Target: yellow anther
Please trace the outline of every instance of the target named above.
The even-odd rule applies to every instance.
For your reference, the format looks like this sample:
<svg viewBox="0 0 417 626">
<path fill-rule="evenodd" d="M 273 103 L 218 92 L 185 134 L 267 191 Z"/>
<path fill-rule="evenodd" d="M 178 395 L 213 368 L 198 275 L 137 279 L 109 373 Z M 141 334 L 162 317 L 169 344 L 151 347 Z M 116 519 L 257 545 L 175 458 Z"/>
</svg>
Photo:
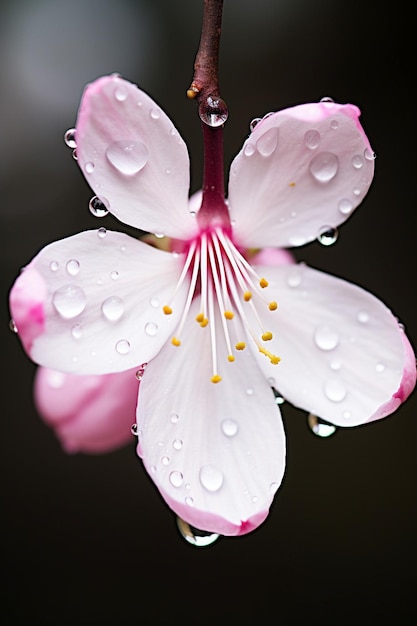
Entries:
<svg viewBox="0 0 417 626">
<path fill-rule="evenodd" d="M 294 187 L 296 186 L 296 183 L 295 182 L 291 182 L 290 181 L 289 186 Z"/>
<path fill-rule="evenodd" d="M 195 318 L 198 323 L 202 323 L 204 319 L 204 315 L 203 313 L 199 313 L 196 317 L 197 318 Z"/>
<path fill-rule="evenodd" d="M 205 327 L 208 325 L 209 321 L 207 318 L 202 318 L 204 319 L 200 322 L 200 326 L 204 328 Z"/>
<path fill-rule="evenodd" d="M 269 331 L 268 331 L 262 334 L 262 340 L 264 341 L 268 341 L 272 340 L 273 336 L 271 332 Z"/>
<path fill-rule="evenodd" d="M 234 315 L 235 314 L 231 311 L 227 310 L 224 313 L 224 317 L 228 320 L 229 320 L 233 319 Z"/>
<path fill-rule="evenodd" d="M 177 338 L 175 337 L 174 336 L 171 340 L 172 345 L 177 346 L 177 347 L 181 345 L 181 341 Z"/>
<path fill-rule="evenodd" d="M 228 355 L 228 360 L 229 362 L 233 362 L 235 361 L 235 357 L 232 355 Z"/>
<path fill-rule="evenodd" d="M 186 93 L 188 98 L 190 99 L 194 99 L 197 95 L 199 93 L 199 89 L 196 86 L 192 85 L 187 91 Z"/>
<path fill-rule="evenodd" d="M 211 377 L 211 382 L 213 383 L 217 383 L 221 381 L 223 379 L 217 374 L 216 374 Z"/>
<path fill-rule="evenodd" d="M 236 350 L 242 351 L 243 350 L 247 347 L 246 346 L 245 342 L 237 342 L 235 346 Z"/>
<path fill-rule="evenodd" d="M 170 306 L 166 305 L 164 306 L 163 307 L 163 311 L 165 315 L 169 315 L 172 314 L 172 308 Z"/>
<path fill-rule="evenodd" d="M 243 295 L 243 300 L 247 302 L 251 300 L 252 296 L 252 293 L 250 291 L 246 291 Z"/>
<path fill-rule="evenodd" d="M 265 288 L 269 285 L 268 281 L 264 278 L 261 278 L 259 282 L 259 284 L 261 288 Z"/>
<path fill-rule="evenodd" d="M 269 310 L 272 311 L 276 310 L 278 307 L 278 306 L 277 302 L 273 301 L 269 303 Z"/>
<path fill-rule="evenodd" d="M 273 364 L 275 365 L 279 363 L 281 359 L 277 356 L 272 354 L 272 353 L 261 346 L 258 346 L 259 351 L 270 359 L 271 364 Z"/>
</svg>

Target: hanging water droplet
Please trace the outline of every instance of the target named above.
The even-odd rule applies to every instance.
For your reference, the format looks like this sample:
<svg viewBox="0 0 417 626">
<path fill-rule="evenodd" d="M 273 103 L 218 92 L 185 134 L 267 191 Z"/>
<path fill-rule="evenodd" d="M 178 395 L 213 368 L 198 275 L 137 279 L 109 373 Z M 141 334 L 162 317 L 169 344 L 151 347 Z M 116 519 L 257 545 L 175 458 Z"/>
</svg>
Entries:
<svg viewBox="0 0 417 626">
<path fill-rule="evenodd" d="M 361 155 L 356 155 L 352 157 L 352 166 L 356 169 L 360 169 L 363 167 L 364 163 L 363 159 Z"/>
<path fill-rule="evenodd" d="M 104 300 L 101 306 L 101 310 L 104 317 L 109 321 L 114 322 L 120 319 L 124 312 L 124 302 L 120 297 L 116 296 L 111 296 Z"/>
<path fill-rule="evenodd" d="M 179 517 L 177 517 L 177 525 L 181 535 L 187 542 L 197 547 L 206 547 L 211 545 L 219 539 L 220 535 L 218 534 L 206 531 L 202 531 L 190 525 Z M 186 498 L 188 504 L 192 503 L 192 498 Z"/>
<path fill-rule="evenodd" d="M 334 402 L 341 402 L 347 396 L 347 391 L 342 382 L 336 378 L 328 379 L 324 384 L 324 393 L 328 399 Z"/>
<path fill-rule="evenodd" d="M 136 174 L 143 169 L 147 162 L 149 157 L 148 150 L 145 144 L 139 141 L 117 141 L 110 144 L 106 151 L 106 156 L 109 162 L 121 173 L 129 176 Z"/>
<path fill-rule="evenodd" d="M 127 340 L 123 339 L 117 342 L 115 346 L 116 352 L 121 355 L 125 355 L 129 353 L 130 349 L 130 344 Z"/>
<path fill-rule="evenodd" d="M 274 388 L 272 389 L 275 397 L 275 401 L 278 407 L 279 406 L 283 404 L 284 404 L 285 400 L 283 396 Z"/>
<path fill-rule="evenodd" d="M 338 170 L 339 163 L 338 162 L 338 157 L 332 153 L 328 152 L 321 152 L 314 156 L 310 163 L 310 171 L 313 177 L 320 183 L 328 183 L 334 178 Z"/>
<path fill-rule="evenodd" d="M 324 246 L 328 246 L 332 245 L 337 241 L 338 237 L 338 229 L 328 226 L 324 226 L 319 229 L 318 237 L 317 238 L 320 244 Z"/>
<path fill-rule="evenodd" d="M 338 207 L 339 211 L 344 215 L 350 214 L 353 209 L 353 203 L 349 200 L 347 199 L 343 199 L 339 202 Z"/>
<path fill-rule="evenodd" d="M 12 319 L 10 319 L 9 324 L 9 328 L 13 333 L 17 333 L 18 331 L 15 321 Z"/>
<path fill-rule="evenodd" d="M 169 475 L 169 480 L 172 485 L 177 488 L 181 486 L 183 482 L 183 475 L 180 471 L 176 470 L 173 470 Z"/>
<path fill-rule="evenodd" d="M 250 123 L 249 128 L 250 126 L 250 131 L 253 132 L 253 131 L 260 121 L 262 121 L 262 118 L 256 117 L 258 118 L 254 118 Z"/>
<path fill-rule="evenodd" d="M 199 478 L 202 485 L 205 489 L 211 492 L 216 492 L 221 488 L 224 479 L 223 474 L 216 466 L 209 464 L 201 466 L 199 474 Z"/>
<path fill-rule="evenodd" d="M 89 209 L 92 215 L 99 218 L 105 217 L 109 212 L 107 207 L 103 200 L 94 195 L 89 202 Z"/>
<path fill-rule="evenodd" d="M 239 430 L 239 426 L 237 422 L 233 419 L 229 418 L 225 419 L 221 422 L 221 429 L 224 435 L 228 437 L 233 437 L 237 434 Z"/>
<path fill-rule="evenodd" d="M 333 98 L 326 96 L 320 99 L 320 101 L 321 103 L 334 104 L 334 102 Z"/>
<path fill-rule="evenodd" d="M 72 153 L 72 156 L 74 160 L 78 160 L 78 156 L 75 148 Z"/>
<path fill-rule="evenodd" d="M 319 145 L 320 143 L 321 137 L 319 132 L 315 130 L 310 130 L 305 133 L 304 138 L 305 146 L 312 150 L 316 149 Z"/>
<path fill-rule="evenodd" d="M 336 348 L 339 342 L 339 333 L 332 328 L 328 325 L 321 325 L 316 328 L 314 334 L 314 340 L 317 347 L 324 351 L 328 351 L 332 350 Z"/>
<path fill-rule="evenodd" d="M 307 418 L 307 422 L 310 429 L 314 434 L 320 437 L 324 438 L 328 437 L 332 435 L 336 432 L 337 428 L 333 425 L 325 421 L 310 413 Z"/>
<path fill-rule="evenodd" d="M 80 287 L 73 285 L 64 285 L 55 292 L 52 299 L 53 304 L 58 313 L 65 319 L 71 319 L 81 314 L 85 308 L 86 304 L 86 296 L 84 292 Z"/>
<path fill-rule="evenodd" d="M 65 132 L 64 136 L 64 140 L 67 146 L 73 149 L 75 149 L 77 144 L 75 139 L 76 135 L 76 129 L 74 128 L 70 128 Z"/>
<path fill-rule="evenodd" d="M 145 333 L 149 336 L 155 336 L 157 333 L 158 329 L 158 325 L 154 322 L 148 322 L 145 326 Z"/>
<path fill-rule="evenodd" d="M 367 160 L 371 161 L 375 160 L 376 156 L 376 155 L 370 148 L 366 148 L 364 151 L 364 158 Z"/>
<path fill-rule="evenodd" d="M 226 103 L 219 97 L 215 97 L 209 96 L 205 102 L 201 102 L 198 110 L 201 121 L 211 127 L 220 127 L 225 123 L 228 117 L 228 109 Z"/>
<path fill-rule="evenodd" d="M 74 276 L 76 276 L 79 272 L 80 268 L 80 264 L 76 259 L 72 259 L 68 261 L 66 265 L 66 269 L 69 275 Z"/>
<path fill-rule="evenodd" d="M 131 427 L 131 432 L 134 436 L 138 436 L 138 427 L 137 423 L 133 423 Z"/>
<path fill-rule="evenodd" d="M 82 337 L 82 328 L 80 324 L 77 324 L 73 326 L 71 330 L 71 333 L 74 339 L 78 340 L 79 339 Z"/>
<path fill-rule="evenodd" d="M 258 151 L 261 155 L 265 157 L 269 157 L 276 149 L 278 144 L 278 128 L 271 128 L 263 134 L 256 142 L 256 147 Z"/>
</svg>

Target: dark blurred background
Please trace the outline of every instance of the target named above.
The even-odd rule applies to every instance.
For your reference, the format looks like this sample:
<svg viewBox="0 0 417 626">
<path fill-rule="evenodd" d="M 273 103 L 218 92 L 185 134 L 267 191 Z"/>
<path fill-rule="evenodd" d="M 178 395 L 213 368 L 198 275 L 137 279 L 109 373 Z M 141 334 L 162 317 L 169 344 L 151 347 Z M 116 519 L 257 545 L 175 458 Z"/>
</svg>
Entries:
<svg viewBox="0 0 417 626">
<path fill-rule="evenodd" d="M 410 624 L 415 613 L 416 517 L 416 394 L 390 418 L 363 427 L 341 430 L 327 440 L 316 437 L 307 427 L 305 414 L 284 404 L 282 409 L 288 440 L 287 472 L 268 519 L 257 531 L 241 538 L 222 538 L 208 548 L 193 548 L 179 534 L 174 519 L 135 456 L 135 443 L 105 456 L 66 455 L 34 409 L 32 394 L 33 365 L 24 354 L 16 337 L 8 329 L 7 293 L 18 272 L 46 243 L 98 225 L 87 209 L 91 193 L 62 139 L 66 129 L 74 125 L 83 85 L 101 75 L 117 71 L 146 90 L 165 109 L 188 143 L 192 161 L 192 191 L 201 185 L 202 146 L 196 106 L 186 98 L 200 35 L 203 0 L 11 0 L 0 3 L 1 306 L 2 404 L 1 467 L 3 599 L 0 608 L 7 626 L 26 624 L 57 625 L 90 624 L 281 624 Z M 366 287 L 384 301 L 403 322 L 413 345 L 417 346 L 415 233 L 412 224 L 416 206 L 413 116 L 406 67 L 411 54 L 409 5 L 335 0 L 225 0 L 219 84 L 231 114 L 225 130 L 225 159 L 228 166 L 248 133 L 250 120 L 269 111 L 328 96 L 361 107 L 361 119 L 377 155 L 375 180 L 363 205 L 341 229 L 337 244 L 326 249 L 316 242 L 296 251 L 297 258 Z M 105 217 L 99 225 L 123 229 L 112 217 Z"/>
</svg>

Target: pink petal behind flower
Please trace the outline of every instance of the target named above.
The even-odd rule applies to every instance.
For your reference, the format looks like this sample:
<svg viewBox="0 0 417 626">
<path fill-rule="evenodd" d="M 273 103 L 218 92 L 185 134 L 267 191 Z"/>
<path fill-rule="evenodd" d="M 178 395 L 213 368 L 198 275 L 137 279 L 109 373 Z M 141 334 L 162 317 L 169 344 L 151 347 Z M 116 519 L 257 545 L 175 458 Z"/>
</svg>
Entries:
<svg viewBox="0 0 417 626">
<path fill-rule="evenodd" d="M 114 75 L 100 78 L 86 87 L 82 98 L 76 126 L 77 159 L 82 171 L 91 187 L 113 215 L 123 222 L 149 232 L 183 239 L 194 232 L 196 225 L 188 207 L 189 179 L 189 159 L 186 145 L 171 121 L 155 102 L 135 85 Z"/>
<path fill-rule="evenodd" d="M 79 376 L 39 367 L 36 373 L 34 387 L 34 397 L 36 407 L 44 421 L 53 428 L 65 451 L 69 452 L 98 453 L 105 453 L 133 441 L 131 426 L 135 421 L 135 415 L 139 382 L 135 376 L 136 368 L 125 372 L 98 376 Z"/>
<path fill-rule="evenodd" d="M 45 305 L 47 298 L 47 286 L 41 275 L 37 270 L 33 264 L 24 268 L 16 280 L 10 292 L 9 301 L 12 318 L 18 332 L 23 345 L 28 354 L 31 354 L 33 343 L 45 330 Z"/>
<path fill-rule="evenodd" d="M 232 163 L 229 184 L 229 202 L 236 241 L 244 247 L 263 247 L 267 246 L 290 247 L 303 245 L 317 238 L 323 227 L 333 228 L 345 221 L 364 198 L 373 179 L 374 167 L 374 156 L 368 140 L 359 122 L 359 109 L 353 105 L 322 102 L 301 105 L 266 116 L 255 128 Z"/>
</svg>

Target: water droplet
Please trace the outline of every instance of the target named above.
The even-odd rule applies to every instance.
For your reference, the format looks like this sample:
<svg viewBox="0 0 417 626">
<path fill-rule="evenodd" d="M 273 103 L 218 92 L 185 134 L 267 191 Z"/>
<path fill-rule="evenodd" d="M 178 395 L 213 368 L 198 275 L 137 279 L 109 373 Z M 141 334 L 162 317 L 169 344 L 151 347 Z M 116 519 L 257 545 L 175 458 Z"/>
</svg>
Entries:
<svg viewBox="0 0 417 626">
<path fill-rule="evenodd" d="M 333 119 L 330 121 L 330 125 L 331 129 L 336 130 L 339 126 L 339 121 L 335 119 Z"/>
<path fill-rule="evenodd" d="M 251 143 L 247 143 L 246 145 L 245 143 L 244 152 L 245 156 L 251 156 L 254 154 L 255 150 L 255 146 L 252 144 Z"/>
<path fill-rule="evenodd" d="M 347 393 L 346 389 L 341 381 L 336 378 L 332 378 L 334 379 L 329 379 L 325 382 L 324 387 L 324 393 L 328 399 L 334 402 L 341 402 L 345 398 Z"/>
<path fill-rule="evenodd" d="M 64 285 L 55 292 L 52 299 L 53 304 L 58 313 L 65 319 L 71 319 L 81 314 L 85 308 L 86 304 L 86 296 L 84 292 L 80 287 L 73 285 Z"/>
<path fill-rule="evenodd" d="M 175 439 L 172 444 L 174 449 L 178 451 L 183 447 L 183 441 L 180 439 Z"/>
<path fill-rule="evenodd" d="M 183 482 L 183 475 L 180 471 L 176 470 L 173 470 L 169 475 L 169 480 L 172 485 L 177 488 L 181 486 Z"/>
<path fill-rule="evenodd" d="M 157 333 L 158 329 L 158 325 L 154 322 L 148 322 L 145 326 L 145 333 L 149 336 L 155 336 Z"/>
<path fill-rule="evenodd" d="M 15 321 L 12 319 L 10 319 L 9 324 L 9 328 L 13 333 L 17 333 L 18 331 Z"/>
<path fill-rule="evenodd" d="M 121 173 L 129 176 L 136 174 L 143 169 L 147 162 L 149 157 L 148 149 L 145 144 L 139 141 L 118 141 L 110 144 L 106 151 L 106 156 L 109 162 Z"/>
<path fill-rule="evenodd" d="M 158 120 L 160 117 L 160 111 L 159 109 L 153 108 L 152 110 L 151 108 L 150 115 L 151 119 L 156 120 Z"/>
<path fill-rule="evenodd" d="M 385 369 L 385 365 L 381 362 L 378 362 L 376 365 L 376 370 L 378 373 L 382 373 Z"/>
<path fill-rule="evenodd" d="M 253 131 L 259 122 L 262 121 L 262 118 L 256 117 L 258 118 L 254 118 L 250 123 L 249 128 L 250 126 L 250 131 L 253 132 Z"/>
<path fill-rule="evenodd" d="M 98 229 L 97 234 L 100 239 L 102 239 L 106 236 L 107 232 L 107 230 L 103 227 Z"/>
<path fill-rule="evenodd" d="M 364 151 L 364 158 L 367 160 L 371 161 L 375 160 L 376 156 L 376 155 L 371 149 L 367 148 Z"/>
<path fill-rule="evenodd" d="M 228 437 L 233 437 L 238 433 L 239 427 L 238 423 L 235 420 L 228 418 L 221 422 L 221 429 L 224 434 Z"/>
<path fill-rule="evenodd" d="M 189 506 L 194 506 L 194 501 L 192 497 L 188 496 L 185 499 L 185 503 Z M 187 483 L 186 488 L 190 487 L 189 486 Z"/>
<path fill-rule="evenodd" d="M 80 264 L 76 259 L 72 259 L 67 262 L 66 267 L 67 272 L 72 276 L 76 276 L 79 272 L 80 268 Z"/>
<path fill-rule="evenodd" d="M 314 334 L 314 339 L 316 346 L 322 350 L 327 351 L 332 350 L 336 348 L 339 342 L 339 334 L 334 329 L 327 325 L 322 325 L 317 327 Z"/>
<path fill-rule="evenodd" d="M 330 436 L 334 434 L 337 430 L 335 426 L 320 419 L 316 416 L 310 413 L 307 418 L 307 422 L 310 429 L 314 434 L 320 437 L 325 438 Z"/>
<path fill-rule="evenodd" d="M 99 218 L 105 217 L 109 212 L 109 211 L 105 203 L 101 199 L 94 195 L 89 202 L 89 209 L 92 215 Z"/>
<path fill-rule="evenodd" d="M 246 391 L 246 395 L 251 396 L 253 395 L 254 391 L 252 388 L 247 388 Z"/>
<path fill-rule="evenodd" d="M 75 148 L 72 153 L 72 156 L 74 160 L 78 160 L 78 156 Z"/>
<path fill-rule="evenodd" d="M 293 288 L 298 287 L 301 283 L 302 278 L 300 273 L 299 270 L 295 269 L 291 269 L 287 275 L 286 279 L 287 285 Z"/>
<path fill-rule="evenodd" d="M 155 237 L 159 239 L 165 238 L 164 237 L 164 233 L 160 232 L 156 232 L 158 233 L 154 233 Z"/>
<path fill-rule="evenodd" d="M 355 196 L 359 196 L 361 193 L 361 189 L 358 187 L 353 188 L 353 191 L 352 191 Z"/>
<path fill-rule="evenodd" d="M 271 495 L 274 495 L 277 491 L 279 487 L 279 483 L 275 482 L 272 482 L 270 485 L 270 491 Z"/>
<path fill-rule="evenodd" d="M 167 466 L 169 464 L 170 460 L 168 456 L 163 456 L 161 459 L 161 463 L 165 466 Z"/>
<path fill-rule="evenodd" d="M 65 132 L 64 136 L 64 140 L 67 146 L 73 149 L 77 148 L 76 147 L 76 142 L 75 138 L 76 134 L 76 129 L 74 128 L 70 128 Z"/>
<path fill-rule="evenodd" d="M 338 207 L 339 211 L 344 215 L 350 214 L 353 209 L 353 203 L 349 200 L 347 199 L 343 199 L 339 202 Z"/>
<path fill-rule="evenodd" d="M 310 149 L 312 150 L 316 149 L 319 145 L 320 143 L 321 137 L 319 132 L 315 130 L 310 130 L 305 133 L 304 138 L 305 145 Z"/>
<path fill-rule="evenodd" d="M 363 167 L 364 162 L 362 156 L 360 155 L 356 155 L 352 157 L 352 164 L 355 169 L 359 169 Z"/>
<path fill-rule="evenodd" d="M 158 298 L 154 297 L 152 297 L 150 301 L 151 306 L 154 308 L 158 308 L 160 306 L 160 302 L 159 302 Z"/>
<path fill-rule="evenodd" d="M 137 423 L 133 423 L 131 427 L 131 432 L 134 436 L 138 436 L 138 427 Z"/>
<path fill-rule="evenodd" d="M 322 103 L 326 104 L 334 104 L 334 102 L 333 98 L 326 96 L 320 99 L 321 104 Z"/>
<path fill-rule="evenodd" d="M 369 314 L 365 311 L 360 311 L 357 316 L 358 321 L 363 324 L 368 322 L 369 320 Z"/>
<path fill-rule="evenodd" d="M 92 162 L 87 162 L 85 166 L 85 170 L 87 174 L 92 174 L 95 168 L 95 164 Z"/>
<path fill-rule="evenodd" d="M 338 237 L 338 229 L 328 226 L 324 226 L 320 228 L 318 236 L 318 240 L 320 244 L 325 246 L 329 246 L 333 244 L 337 241 Z"/>
<path fill-rule="evenodd" d="M 129 353 L 130 349 L 130 344 L 127 340 L 123 339 L 117 342 L 115 346 L 116 352 L 117 352 L 121 355 L 125 355 Z"/>
<path fill-rule="evenodd" d="M 202 122 L 211 127 L 220 127 L 225 123 L 228 117 L 228 109 L 226 103 L 221 98 L 209 96 L 205 102 L 201 102 L 198 109 L 200 118 Z"/>
<path fill-rule="evenodd" d="M 114 92 L 114 95 L 117 101 L 122 102 L 126 100 L 128 96 L 128 92 L 127 90 L 124 86 L 118 85 L 120 86 L 117 86 Z"/>
<path fill-rule="evenodd" d="M 275 398 L 276 405 L 279 406 L 285 403 L 285 400 L 283 396 L 274 388 L 273 387 L 273 391 Z"/>
<path fill-rule="evenodd" d="M 310 163 L 310 171 L 313 177 L 320 183 L 328 183 L 334 178 L 338 170 L 338 157 L 332 153 L 328 152 L 321 152 L 314 156 Z"/>
<path fill-rule="evenodd" d="M 50 267 L 51 271 L 55 272 L 57 271 L 59 267 L 59 263 L 57 261 L 53 261 L 50 263 Z"/>
<path fill-rule="evenodd" d="M 204 465 L 200 468 L 199 477 L 201 483 L 204 488 L 211 492 L 215 492 L 219 490 L 223 483 L 223 474 L 216 466 L 209 464 Z"/>
<path fill-rule="evenodd" d="M 73 326 L 71 330 L 71 333 L 74 339 L 80 339 L 82 336 L 82 328 L 80 324 L 77 324 Z"/>
<path fill-rule="evenodd" d="M 139 381 L 141 381 L 147 365 L 147 363 L 143 363 L 138 369 L 135 374 L 136 379 Z"/>
<path fill-rule="evenodd" d="M 170 418 L 171 423 L 175 424 L 176 423 L 178 422 L 179 418 L 178 414 L 174 413 L 171 413 Z"/>
<path fill-rule="evenodd" d="M 331 370 L 332 369 L 334 371 L 339 371 L 342 365 L 340 360 L 338 359 L 332 359 L 329 364 Z"/>
<path fill-rule="evenodd" d="M 181 535 L 187 542 L 197 547 L 206 547 L 211 545 L 219 539 L 220 535 L 218 534 L 206 531 L 202 531 L 190 525 L 186 522 L 178 517 L 177 518 L 177 525 Z M 192 504 L 192 498 L 186 498 L 187 504 Z"/>
<path fill-rule="evenodd" d="M 351 412 L 347 410 L 344 410 L 342 414 L 342 417 L 347 420 L 351 418 L 352 416 Z"/>
<path fill-rule="evenodd" d="M 268 157 L 276 150 L 278 142 L 278 128 L 271 128 L 263 134 L 256 142 L 256 147 L 259 153 L 264 157 Z"/>
<path fill-rule="evenodd" d="M 112 271 L 110 274 L 110 278 L 115 281 L 116 280 L 119 278 L 119 272 L 115 271 Z"/>
<path fill-rule="evenodd" d="M 111 296 L 104 300 L 101 306 L 101 310 L 104 317 L 109 321 L 114 322 L 119 320 L 123 314 L 124 310 L 124 302 L 120 297 L 116 296 Z"/>
</svg>

